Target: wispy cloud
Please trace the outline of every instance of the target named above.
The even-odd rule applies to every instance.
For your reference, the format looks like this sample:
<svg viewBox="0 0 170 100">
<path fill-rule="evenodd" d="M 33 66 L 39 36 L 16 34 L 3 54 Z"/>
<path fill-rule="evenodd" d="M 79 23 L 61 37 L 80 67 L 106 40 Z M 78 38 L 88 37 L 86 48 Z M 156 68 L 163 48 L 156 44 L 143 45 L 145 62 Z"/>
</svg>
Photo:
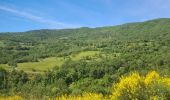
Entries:
<svg viewBox="0 0 170 100">
<path fill-rule="evenodd" d="M 15 14 L 15 15 L 26 18 L 33 21 L 44 24 L 48 25 L 52 28 L 72 28 L 81 27 L 78 25 L 74 25 L 61 22 L 54 20 L 53 20 L 39 16 L 33 14 L 25 11 L 20 10 L 22 11 L 9 7 L 3 6 L 0 5 L 0 10 Z"/>
</svg>

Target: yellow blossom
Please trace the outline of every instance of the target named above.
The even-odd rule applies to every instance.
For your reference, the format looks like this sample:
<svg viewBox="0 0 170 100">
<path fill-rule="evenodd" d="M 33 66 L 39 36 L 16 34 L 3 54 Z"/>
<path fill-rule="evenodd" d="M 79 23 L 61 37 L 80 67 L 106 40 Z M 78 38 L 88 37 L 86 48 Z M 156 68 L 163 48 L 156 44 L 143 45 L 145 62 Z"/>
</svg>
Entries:
<svg viewBox="0 0 170 100">
<path fill-rule="evenodd" d="M 151 95 L 150 100 L 158 100 L 157 96 L 152 96 Z"/>
<path fill-rule="evenodd" d="M 159 75 L 156 71 L 153 71 L 149 72 L 146 76 L 146 77 L 144 81 L 145 85 L 149 85 L 150 83 L 155 81 L 158 80 L 159 80 L 160 76 Z"/>
</svg>

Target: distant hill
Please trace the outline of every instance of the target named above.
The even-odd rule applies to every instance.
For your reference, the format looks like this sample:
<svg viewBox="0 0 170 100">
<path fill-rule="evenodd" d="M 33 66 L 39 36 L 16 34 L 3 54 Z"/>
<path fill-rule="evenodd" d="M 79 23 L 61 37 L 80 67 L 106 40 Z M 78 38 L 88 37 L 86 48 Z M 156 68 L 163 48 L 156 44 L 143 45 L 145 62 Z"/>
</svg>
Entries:
<svg viewBox="0 0 170 100">
<path fill-rule="evenodd" d="M 156 19 L 143 22 L 129 23 L 121 25 L 115 26 L 103 27 L 95 28 L 91 28 L 85 27 L 74 29 L 69 29 L 51 30 L 49 29 L 35 30 L 24 32 L 13 32 L 16 34 L 5 33 L 1 33 L 1 37 L 2 36 L 6 35 L 5 36 L 21 38 L 27 37 L 27 39 L 32 39 L 34 38 L 35 40 L 39 39 L 44 40 L 48 38 L 56 38 L 64 36 L 70 37 L 74 37 L 75 33 L 76 34 L 78 38 L 79 36 L 82 37 L 82 34 L 84 38 L 89 37 L 93 38 L 98 37 L 100 37 L 100 35 L 109 34 L 114 35 L 119 33 L 119 35 L 134 35 L 132 36 L 138 35 L 136 36 L 142 35 L 142 37 L 146 35 L 155 33 L 154 35 L 158 34 L 159 36 L 160 32 L 165 32 L 169 31 L 170 23 L 170 18 L 159 18 L 161 19 Z"/>
</svg>

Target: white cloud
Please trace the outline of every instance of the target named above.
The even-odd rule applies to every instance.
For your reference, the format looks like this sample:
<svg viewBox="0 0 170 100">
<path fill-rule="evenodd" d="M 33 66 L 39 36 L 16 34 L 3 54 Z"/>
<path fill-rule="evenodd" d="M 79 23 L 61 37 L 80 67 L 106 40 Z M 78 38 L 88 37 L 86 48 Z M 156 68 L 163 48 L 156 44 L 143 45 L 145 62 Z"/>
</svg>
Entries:
<svg viewBox="0 0 170 100">
<path fill-rule="evenodd" d="M 32 14 L 25 11 L 20 10 L 22 11 L 16 9 L 4 6 L 0 6 L 0 10 L 6 11 L 7 12 L 12 13 L 18 16 L 23 17 L 36 22 L 46 24 L 48 25 L 52 28 L 72 28 L 81 27 L 78 25 L 73 25 L 61 22 L 58 21 L 45 18 L 43 18 L 43 17 Z"/>
</svg>

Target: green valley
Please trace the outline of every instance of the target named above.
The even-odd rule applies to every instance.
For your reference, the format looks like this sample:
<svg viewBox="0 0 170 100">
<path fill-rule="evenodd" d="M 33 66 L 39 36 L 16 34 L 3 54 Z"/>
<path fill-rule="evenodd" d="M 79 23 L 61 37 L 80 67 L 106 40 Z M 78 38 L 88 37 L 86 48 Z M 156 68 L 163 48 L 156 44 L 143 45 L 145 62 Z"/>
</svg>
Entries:
<svg viewBox="0 0 170 100">
<path fill-rule="evenodd" d="M 139 76 L 149 77 L 159 79 L 164 83 L 164 79 L 159 77 L 158 73 L 166 79 L 166 86 L 168 86 L 169 79 L 165 77 L 170 76 L 170 18 L 161 18 L 142 22 L 130 23 L 114 26 L 91 28 L 85 27 L 73 29 L 68 29 L 48 30 L 50 29 L 35 30 L 23 32 L 16 32 L 0 33 L 0 96 L 3 96 L 16 94 L 25 98 L 30 97 L 34 97 L 39 99 L 44 98 L 51 98 L 64 95 L 81 95 L 84 93 L 94 93 L 101 94 L 106 97 L 112 94 L 112 86 L 119 82 L 119 78 L 124 86 L 126 86 L 126 80 L 132 80 L 132 83 L 127 84 L 134 84 L 133 81 L 142 83 L 137 85 L 141 86 L 146 83 L 144 78 Z M 161 96 L 170 97 L 168 89 L 162 89 L 162 84 L 152 83 L 153 87 L 147 86 L 148 91 L 152 91 L 158 85 L 162 92 Z M 126 93 L 123 89 L 117 92 L 123 92 L 126 99 Z M 146 76 L 151 70 L 155 74 L 148 74 L 151 76 Z M 129 75 L 129 79 L 124 76 L 121 80 L 120 77 L 123 76 Z M 142 80 L 143 81 L 135 80 L 134 76 Z M 153 96 L 154 96 L 161 92 L 157 91 Z M 140 90 L 136 92 L 140 94 Z"/>
</svg>

